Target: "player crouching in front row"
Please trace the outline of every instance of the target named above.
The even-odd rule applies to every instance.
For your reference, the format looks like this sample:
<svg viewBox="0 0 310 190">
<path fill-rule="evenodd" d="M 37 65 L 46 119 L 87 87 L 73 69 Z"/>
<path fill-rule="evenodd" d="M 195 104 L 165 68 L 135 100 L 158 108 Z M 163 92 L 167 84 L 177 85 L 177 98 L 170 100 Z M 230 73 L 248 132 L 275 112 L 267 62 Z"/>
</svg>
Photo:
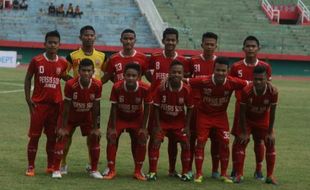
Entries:
<svg viewBox="0 0 310 190">
<path fill-rule="evenodd" d="M 276 88 L 269 82 L 267 82 L 267 75 L 266 68 L 262 66 L 255 66 L 253 73 L 253 83 L 249 85 L 242 90 L 240 106 L 240 112 L 239 125 L 242 130 L 242 134 L 240 136 L 237 140 L 235 145 L 236 149 L 236 176 L 234 179 L 234 183 L 240 183 L 242 180 L 243 169 L 245 156 L 245 150 L 247 145 L 249 141 L 249 135 L 252 134 L 254 141 L 263 141 L 266 148 L 267 176 L 266 183 L 277 185 L 277 182 L 273 176 L 273 172 L 274 168 L 276 155 L 275 150 L 275 139 L 273 126 L 274 124 L 276 107 L 278 99 L 278 93 Z"/>
<path fill-rule="evenodd" d="M 173 61 L 170 66 L 169 71 L 168 79 L 163 85 L 159 85 L 155 91 L 154 97 L 154 121 L 150 121 L 153 126 L 152 128 L 149 149 L 149 169 L 148 180 L 157 180 L 157 164 L 158 164 L 160 145 L 166 135 L 174 136 L 177 141 L 181 143 L 182 150 L 181 154 L 182 168 L 182 175 L 181 180 L 186 181 L 192 180 L 188 173 L 189 172 L 190 156 L 189 133 L 190 118 L 192 113 L 193 103 L 189 86 L 183 83 L 182 80 L 184 72 L 183 64 L 177 61 Z M 187 112 L 185 117 L 184 107 L 187 106 Z"/>
<path fill-rule="evenodd" d="M 125 65 L 124 74 L 124 80 L 115 83 L 111 92 L 110 101 L 112 102 L 109 122 L 107 130 L 107 162 L 108 167 L 104 173 L 103 179 L 113 179 L 116 175 L 115 164 L 116 154 L 118 146 L 119 138 L 123 131 L 126 130 L 130 135 L 132 142 L 136 142 L 133 146 L 132 152 L 135 164 L 134 179 L 145 181 L 147 179 L 142 172 L 142 166 L 145 158 L 147 137 L 147 128 L 146 128 L 150 110 L 150 106 L 152 102 L 149 92 L 149 85 L 139 80 L 141 73 L 141 66 L 135 63 L 129 63 Z"/>
<path fill-rule="evenodd" d="M 100 102 L 102 87 L 101 81 L 92 78 L 94 71 L 94 63 L 89 59 L 84 59 L 80 62 L 79 69 L 79 76 L 66 82 L 64 93 L 65 95 L 62 117 L 59 118 L 58 123 L 58 132 L 57 130 L 58 139 L 55 146 L 54 169 L 52 176 L 54 178 L 61 178 L 62 176 L 60 170 L 60 163 L 62 159 L 64 150 L 68 140 L 68 136 L 74 128 L 80 126 L 81 131 L 83 136 L 87 136 L 89 144 L 89 150 L 91 158 L 91 167 L 90 176 L 97 179 L 102 179 L 102 175 L 97 171 L 97 167 L 100 153 L 100 131 L 97 124 L 100 107 Z"/>
</svg>

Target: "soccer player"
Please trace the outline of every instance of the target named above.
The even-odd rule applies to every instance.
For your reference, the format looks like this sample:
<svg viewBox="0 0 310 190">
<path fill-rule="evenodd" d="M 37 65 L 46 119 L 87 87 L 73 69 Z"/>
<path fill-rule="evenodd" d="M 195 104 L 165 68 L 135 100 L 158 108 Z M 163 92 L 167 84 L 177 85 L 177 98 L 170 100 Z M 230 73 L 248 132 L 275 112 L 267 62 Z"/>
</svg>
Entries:
<svg viewBox="0 0 310 190">
<path fill-rule="evenodd" d="M 25 98 L 29 108 L 30 114 L 30 126 L 28 134 L 29 140 L 27 149 L 28 157 L 28 167 L 26 173 L 27 176 L 35 176 L 35 159 L 38 147 L 38 143 L 43 129 L 47 137 L 46 147 L 47 157 L 47 167 L 46 172 L 50 174 L 53 170 L 53 166 L 54 148 L 56 140 L 56 135 L 55 133 L 60 106 L 62 99 L 62 95 L 60 83 L 61 78 L 65 79 L 67 66 L 67 61 L 57 55 L 60 43 L 60 34 L 56 31 L 53 31 L 46 33 L 44 46 L 46 50 L 45 53 L 35 56 L 31 61 L 28 68 L 24 83 Z M 34 90 L 31 97 L 31 81 L 34 75 Z"/>
<path fill-rule="evenodd" d="M 169 135 L 169 137 L 175 139 L 175 142 L 180 142 L 182 149 L 181 155 L 182 167 L 182 173 L 181 180 L 186 181 L 191 180 L 191 176 L 188 174 L 189 170 L 190 156 L 189 133 L 189 128 L 193 104 L 191 92 L 189 86 L 183 83 L 182 80 L 184 73 L 184 68 L 182 63 L 178 61 L 173 61 L 170 65 L 168 78 L 166 82 L 163 86 L 159 86 L 155 89 L 154 98 L 154 121 L 150 121 L 154 126 L 152 127 L 151 138 L 149 144 L 149 167 L 148 180 L 157 180 L 157 167 L 161 142 L 163 142 L 165 136 Z M 187 107 L 186 116 L 184 107 Z"/>
<path fill-rule="evenodd" d="M 245 54 L 245 58 L 233 64 L 230 71 L 230 76 L 237 77 L 241 79 L 249 81 L 253 81 L 253 70 L 255 66 L 262 66 L 266 67 L 267 79 L 271 81 L 271 68 L 269 64 L 260 60 L 258 60 L 257 55 L 260 49 L 260 45 L 259 40 L 253 36 L 249 36 L 244 39 L 243 45 L 243 50 Z M 241 91 L 236 91 L 235 95 L 236 99 L 234 119 L 233 127 L 231 132 L 235 137 L 232 149 L 233 170 L 231 176 L 234 177 L 235 175 L 234 173 L 235 167 L 234 165 L 236 160 L 235 159 L 237 153 L 235 149 L 235 143 L 238 139 L 241 132 L 238 124 L 239 116 L 239 106 L 241 95 Z M 264 156 L 264 142 L 254 141 L 254 150 L 256 158 L 256 169 L 254 173 L 254 177 L 259 180 L 263 180 L 264 178 L 261 171 L 262 167 L 262 164 Z"/>
<path fill-rule="evenodd" d="M 86 58 L 81 60 L 79 65 L 78 76 L 66 82 L 64 93 L 65 95 L 62 114 L 58 121 L 58 132 L 57 130 L 58 139 L 55 147 L 54 170 L 52 176 L 54 178 L 61 178 L 60 163 L 62 159 L 64 150 L 68 140 L 68 138 L 72 132 L 76 127 L 80 126 L 81 132 L 83 136 L 87 136 L 88 147 L 91 163 L 90 176 L 97 179 L 102 179 L 102 175 L 97 171 L 97 167 L 100 153 L 100 132 L 98 124 L 97 125 L 100 106 L 100 102 L 102 87 L 101 81 L 92 78 L 94 71 L 94 65 L 92 60 Z"/>
<path fill-rule="evenodd" d="M 212 128 L 216 128 L 216 137 L 219 143 L 219 152 L 221 167 L 220 179 L 227 183 L 233 183 L 227 175 L 227 170 L 229 158 L 229 127 L 227 113 L 227 107 L 229 103 L 232 92 L 236 90 L 240 90 L 247 85 L 246 81 L 228 76 L 229 66 L 228 58 L 218 57 L 215 61 L 213 74 L 209 76 L 201 78 L 192 78 L 188 80 L 191 87 L 199 89 L 201 94 L 201 102 L 198 107 L 196 119 L 196 127 L 197 141 L 195 149 L 195 159 L 196 171 L 195 182 L 199 183 L 203 181 L 203 175 L 202 168 L 204 157 L 204 149 L 206 142 L 209 137 Z"/>
<path fill-rule="evenodd" d="M 214 69 L 214 63 L 216 56 L 214 53 L 217 47 L 217 41 L 218 37 L 215 33 L 207 32 L 202 35 L 202 39 L 201 46 L 203 50 L 202 54 L 194 56 L 190 59 L 190 69 L 192 78 L 204 77 L 212 74 Z M 195 106 L 193 110 L 193 114 L 191 124 L 191 134 L 190 138 L 191 152 L 191 161 L 190 166 L 192 166 L 193 159 L 195 150 L 196 136 L 195 132 L 196 128 L 196 117 L 197 107 L 199 106 L 201 98 L 199 89 L 192 89 L 193 93 Z M 218 148 L 218 144 L 215 137 L 215 130 L 217 129 L 212 129 L 210 134 L 211 142 L 212 169 L 212 178 L 218 178 L 219 176 L 218 170 L 219 162 Z"/>
<path fill-rule="evenodd" d="M 142 171 L 142 167 L 145 157 L 146 152 L 147 130 L 147 122 L 152 101 L 149 91 L 149 85 L 139 80 L 141 71 L 140 65 L 135 63 L 126 63 L 124 70 L 124 79 L 114 84 L 111 93 L 110 99 L 112 103 L 110 114 L 110 119 L 107 130 L 107 154 L 108 170 L 105 172 L 104 179 L 112 179 L 116 176 L 115 163 L 117 149 L 120 136 L 125 129 L 130 134 L 131 140 L 136 142 L 133 154 L 135 164 L 134 177 L 135 179 L 145 181 L 146 179 Z"/>
<path fill-rule="evenodd" d="M 140 65 L 141 67 L 141 75 L 145 74 L 147 68 L 148 62 L 146 55 L 134 49 L 134 47 L 136 40 L 136 32 L 131 29 L 125 29 L 121 34 L 120 42 L 122 43 L 123 49 L 120 51 L 114 54 L 108 59 L 106 69 L 103 77 L 102 78 L 102 83 L 104 84 L 110 80 L 114 82 L 115 83 L 119 81 L 124 79 L 124 69 L 126 64 L 129 63 L 135 63 Z"/>
<path fill-rule="evenodd" d="M 141 79 L 141 75 L 145 74 L 148 63 L 148 60 L 145 54 L 142 53 L 137 51 L 134 47 L 136 42 L 136 34 L 134 30 L 130 29 L 126 29 L 121 32 L 120 43 L 121 41 L 123 47 L 122 50 L 114 54 L 108 59 L 105 70 L 104 75 L 102 78 L 102 83 L 104 84 L 110 80 L 115 83 L 124 79 L 124 69 L 127 63 L 135 63 L 139 65 L 140 65 L 141 70 L 139 78 L 139 80 Z M 135 148 L 137 143 L 135 140 L 137 139 L 133 136 L 131 138 L 131 146 L 133 158 L 135 156 L 134 151 L 135 153 Z M 134 135 L 132 134 L 134 133 L 129 133 L 129 135 Z"/>
<path fill-rule="evenodd" d="M 187 78 L 189 75 L 189 64 L 185 57 L 178 54 L 176 50 L 176 46 L 178 43 L 178 31 L 173 28 L 167 28 L 163 33 L 163 37 L 162 42 L 164 45 L 164 50 L 159 53 L 155 53 L 151 56 L 149 65 L 148 70 L 146 74 L 146 78 L 151 82 L 151 92 L 153 93 L 157 86 L 160 85 L 161 81 L 168 77 L 169 69 L 170 66 L 173 61 L 176 60 L 183 63 L 184 69 L 184 74 Z M 172 139 L 174 138 L 169 138 L 169 133 L 168 135 L 169 140 L 168 144 L 169 166 L 169 176 L 180 177 L 180 175 L 176 172 L 175 167 L 176 160 L 177 156 L 177 143 Z M 149 120 L 152 121 L 154 120 L 152 109 Z M 148 130 L 151 131 L 151 129 Z"/>
<path fill-rule="evenodd" d="M 239 125 L 242 132 L 236 142 L 235 147 L 237 154 L 235 167 L 236 175 L 234 182 L 239 183 L 241 182 L 241 178 L 243 175 L 243 168 L 245 156 L 245 150 L 247 145 L 249 141 L 249 134 L 252 134 L 254 141 L 263 141 L 266 148 L 266 152 L 267 174 L 266 183 L 272 184 L 276 185 L 277 183 L 273 176 L 273 172 L 274 168 L 276 155 L 275 150 L 275 143 L 274 124 L 276 108 L 278 97 L 278 93 L 276 88 L 267 80 L 268 78 L 266 67 L 260 66 L 255 66 L 253 73 L 253 82 L 248 86 L 242 90 L 240 104 Z"/>
<path fill-rule="evenodd" d="M 68 71 L 73 70 L 73 77 L 77 77 L 79 74 L 78 69 L 79 71 L 79 67 L 80 61 L 86 58 L 91 60 L 94 64 L 94 72 L 93 77 L 97 79 L 98 80 L 100 80 L 102 76 L 102 71 L 104 71 L 105 67 L 105 63 L 106 57 L 104 53 L 99 51 L 94 48 L 94 44 L 96 39 L 96 34 L 95 30 L 92 26 L 88 25 L 86 25 L 80 29 L 80 35 L 79 37 L 82 43 L 82 47 L 77 50 L 70 53 L 66 58 L 69 63 Z M 69 136 L 68 142 L 64 151 L 61 170 L 62 174 L 67 174 L 68 172 L 67 159 L 67 155 L 69 151 L 72 140 L 72 136 L 74 132 L 74 128 L 71 132 L 72 132 Z M 90 166 L 88 165 L 86 169 L 89 170 Z"/>
</svg>

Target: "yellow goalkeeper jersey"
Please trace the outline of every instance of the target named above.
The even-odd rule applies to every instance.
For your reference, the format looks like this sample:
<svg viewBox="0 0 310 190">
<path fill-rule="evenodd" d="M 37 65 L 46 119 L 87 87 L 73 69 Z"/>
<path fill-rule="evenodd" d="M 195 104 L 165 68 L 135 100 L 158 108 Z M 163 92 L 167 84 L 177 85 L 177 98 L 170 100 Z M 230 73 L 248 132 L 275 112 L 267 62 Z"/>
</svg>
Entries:
<svg viewBox="0 0 310 190">
<path fill-rule="evenodd" d="M 78 76 L 78 72 L 79 64 L 81 60 L 87 58 L 93 61 L 94 65 L 94 70 L 95 70 L 94 74 L 94 78 L 100 80 L 102 76 L 102 74 L 105 68 L 105 62 L 106 58 L 105 53 L 93 49 L 93 53 L 90 55 L 86 55 L 84 51 L 81 48 L 77 50 L 70 53 L 66 58 L 69 63 L 67 71 L 69 72 L 71 69 L 72 67 L 73 73 L 73 77 L 74 77 Z"/>
</svg>

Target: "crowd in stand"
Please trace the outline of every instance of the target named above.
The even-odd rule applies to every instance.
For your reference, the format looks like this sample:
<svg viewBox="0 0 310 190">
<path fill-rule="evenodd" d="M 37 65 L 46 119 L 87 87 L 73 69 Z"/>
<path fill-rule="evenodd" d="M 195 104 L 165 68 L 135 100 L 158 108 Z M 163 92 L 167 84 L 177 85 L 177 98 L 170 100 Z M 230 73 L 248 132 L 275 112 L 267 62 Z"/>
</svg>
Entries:
<svg viewBox="0 0 310 190">
<path fill-rule="evenodd" d="M 81 12 L 79 5 L 76 5 L 74 9 L 73 5 L 70 2 L 65 12 L 65 8 L 64 4 L 60 4 L 62 5 L 56 7 L 52 2 L 48 8 L 48 14 L 52 16 L 60 16 L 67 17 L 69 16 L 74 17 L 78 16 L 80 19 L 83 12 Z"/>
<path fill-rule="evenodd" d="M 7 8 L 11 8 L 16 10 L 20 9 L 18 10 L 26 10 L 28 9 L 28 5 L 26 1 L 27 0 L 22 0 L 21 2 L 18 0 L 13 0 L 12 4 L 7 5 L 3 5 L 3 1 L 0 1 L 0 9 Z"/>
</svg>

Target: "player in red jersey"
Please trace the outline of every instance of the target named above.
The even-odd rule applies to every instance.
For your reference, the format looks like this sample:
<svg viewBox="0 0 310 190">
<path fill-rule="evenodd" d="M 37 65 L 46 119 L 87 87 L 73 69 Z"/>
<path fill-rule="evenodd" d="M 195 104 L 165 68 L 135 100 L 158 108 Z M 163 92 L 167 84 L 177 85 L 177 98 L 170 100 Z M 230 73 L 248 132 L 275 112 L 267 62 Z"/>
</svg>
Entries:
<svg viewBox="0 0 310 190">
<path fill-rule="evenodd" d="M 127 63 L 124 69 L 124 80 L 115 83 L 112 89 L 110 99 L 112 103 L 111 108 L 109 125 L 107 129 L 107 156 L 108 168 L 104 175 L 104 179 L 112 179 L 116 176 L 115 163 L 116 154 L 118 146 L 119 138 L 123 131 L 126 131 L 130 134 L 131 140 L 136 142 L 135 148 L 133 154 L 135 165 L 134 178 L 145 181 L 146 179 L 142 171 L 142 167 L 145 157 L 146 152 L 147 130 L 147 122 L 152 101 L 149 91 L 149 85 L 139 80 L 141 69 L 140 65 L 133 63 Z"/>
<path fill-rule="evenodd" d="M 141 74 L 145 74 L 147 68 L 148 60 L 145 54 L 141 53 L 134 49 L 134 47 L 136 40 L 136 36 L 135 31 L 134 31 L 130 29 L 125 29 L 121 34 L 120 42 L 121 42 L 123 46 L 122 50 L 114 54 L 108 59 L 107 64 L 104 75 L 102 78 L 102 83 L 104 84 L 110 80 L 111 80 L 116 83 L 117 82 L 124 79 L 124 69 L 126 64 L 129 63 L 135 63 L 140 65 L 141 67 Z"/>
<path fill-rule="evenodd" d="M 175 139 L 175 142 L 180 142 L 182 149 L 181 155 L 182 167 L 182 173 L 181 180 L 186 181 L 190 181 L 192 176 L 188 175 L 189 170 L 190 156 L 189 133 L 189 128 L 192 110 L 193 106 L 193 102 L 190 87 L 182 82 L 182 79 L 184 75 L 184 68 L 182 63 L 178 61 L 173 61 L 170 65 L 168 78 L 166 82 L 163 86 L 159 86 L 155 89 L 154 98 L 154 119 L 150 125 L 155 125 L 152 127 L 151 138 L 149 144 L 149 169 L 148 180 L 157 180 L 157 167 L 159 156 L 160 146 L 165 136 Z M 186 115 L 183 107 L 187 107 Z"/>
<path fill-rule="evenodd" d="M 249 36 L 244 39 L 243 45 L 243 50 L 245 54 L 245 58 L 233 64 L 230 71 L 230 76 L 237 77 L 249 81 L 253 81 L 253 70 L 255 66 L 262 66 L 266 67 L 267 79 L 271 81 L 271 68 L 269 64 L 257 59 L 257 53 L 259 52 L 260 48 L 259 40 L 253 36 Z M 236 91 L 235 95 L 236 97 L 235 111 L 234 120 L 232 131 L 232 133 L 235 137 L 234 144 L 233 142 L 232 150 L 233 170 L 231 176 L 233 177 L 235 176 L 234 171 L 235 167 L 234 166 L 236 154 L 235 147 L 235 143 L 242 132 L 238 126 L 239 114 L 239 107 L 241 95 L 241 91 Z M 259 142 L 254 140 L 254 149 L 256 157 L 256 170 L 254 174 L 254 178 L 262 180 L 264 179 L 261 171 L 263 158 L 264 158 L 264 141 Z"/>
<path fill-rule="evenodd" d="M 61 78 L 65 79 L 67 66 L 67 61 L 57 55 L 60 43 L 60 35 L 56 30 L 46 33 L 44 47 L 45 45 L 46 52 L 35 57 L 31 61 L 25 78 L 24 85 L 25 96 L 30 112 L 30 126 L 28 134 L 29 140 L 27 149 L 28 157 L 28 168 L 26 172 L 27 176 L 35 176 L 35 159 L 38 147 L 38 143 L 43 129 L 47 137 L 46 147 L 47 157 L 47 167 L 46 172 L 51 174 L 53 165 L 54 147 L 56 140 L 56 136 L 55 131 L 57 123 L 57 118 L 59 113 L 60 103 L 62 100 L 62 96 L 60 82 Z M 31 97 L 31 81 L 34 75 L 34 90 Z"/>
<path fill-rule="evenodd" d="M 233 183 L 227 175 L 227 170 L 229 158 L 229 127 L 227 113 L 227 107 L 229 103 L 232 92 L 236 90 L 240 90 L 247 85 L 246 81 L 228 76 L 229 64 L 228 59 L 219 56 L 215 61 L 214 71 L 212 75 L 206 77 L 200 78 L 189 79 L 189 84 L 194 88 L 200 89 L 201 99 L 197 112 L 196 131 L 197 137 L 197 141 L 195 149 L 195 155 L 196 173 L 195 182 L 202 182 L 203 179 L 202 166 L 204 158 L 204 148 L 212 128 L 216 128 L 216 137 L 219 143 L 219 151 L 221 167 L 221 178 L 224 182 Z"/>
<path fill-rule="evenodd" d="M 91 163 L 91 167 L 90 176 L 97 179 L 102 179 L 102 175 L 97 171 L 97 167 L 100 153 L 100 131 L 98 125 L 98 118 L 100 107 L 100 102 L 102 87 L 101 81 L 94 78 L 92 78 L 94 71 L 94 64 L 91 59 L 82 59 L 79 65 L 79 76 L 68 81 L 66 83 L 64 92 L 65 96 L 62 114 L 58 121 L 58 139 L 55 147 L 54 170 L 52 176 L 54 178 L 61 178 L 60 165 L 66 144 L 71 133 L 79 125 L 83 136 L 87 136 L 87 139 Z"/>
<path fill-rule="evenodd" d="M 278 99 L 278 93 L 276 88 L 269 82 L 266 81 L 268 77 L 266 68 L 262 66 L 255 66 L 253 73 L 253 83 L 246 87 L 242 91 L 240 102 L 240 116 L 239 125 L 241 129 L 241 134 L 237 140 L 235 145 L 236 153 L 236 177 L 234 178 L 234 182 L 239 183 L 241 182 L 243 174 L 243 170 L 245 155 L 245 150 L 247 145 L 249 141 L 249 135 L 252 134 L 254 141 L 263 141 L 266 148 L 266 152 L 267 174 L 266 183 L 274 184 L 276 185 L 277 183 L 273 175 L 276 154 L 275 151 L 275 141 L 274 126 L 273 128 L 275 117 L 276 107 Z"/>
<path fill-rule="evenodd" d="M 204 77 L 212 74 L 214 69 L 214 62 L 216 58 L 214 53 L 217 47 L 217 42 L 218 36 L 211 32 L 207 32 L 202 35 L 202 41 L 201 46 L 203 50 L 202 54 L 192 57 L 190 61 L 190 68 L 192 78 Z M 190 138 L 191 152 L 191 161 L 190 166 L 192 166 L 194 156 L 196 139 L 195 129 L 196 131 L 196 116 L 197 108 L 200 103 L 201 98 L 199 89 L 193 89 L 193 94 L 195 106 L 193 110 L 193 114 L 191 124 L 191 134 Z M 216 129 L 212 129 L 210 134 L 211 142 L 212 169 L 212 178 L 218 178 L 219 176 L 218 170 L 219 162 L 218 144 L 216 140 Z"/>
<path fill-rule="evenodd" d="M 154 92 L 154 89 L 160 84 L 162 80 L 166 79 L 168 76 L 170 64 L 175 60 L 179 61 L 179 62 L 183 63 L 184 67 L 184 74 L 187 78 L 189 75 L 189 63 L 186 58 L 178 54 L 176 50 L 176 46 L 178 42 L 178 31 L 173 28 L 167 28 L 163 33 L 163 37 L 162 42 L 164 45 L 164 50 L 159 53 L 155 53 L 151 56 L 149 65 L 148 70 L 146 74 L 146 78 L 151 82 L 151 92 Z M 177 143 L 173 139 L 168 137 L 169 139 L 168 145 L 169 165 L 169 176 L 181 177 L 176 173 L 175 166 L 177 155 Z M 154 120 L 152 112 L 151 110 L 150 121 Z"/>
</svg>

